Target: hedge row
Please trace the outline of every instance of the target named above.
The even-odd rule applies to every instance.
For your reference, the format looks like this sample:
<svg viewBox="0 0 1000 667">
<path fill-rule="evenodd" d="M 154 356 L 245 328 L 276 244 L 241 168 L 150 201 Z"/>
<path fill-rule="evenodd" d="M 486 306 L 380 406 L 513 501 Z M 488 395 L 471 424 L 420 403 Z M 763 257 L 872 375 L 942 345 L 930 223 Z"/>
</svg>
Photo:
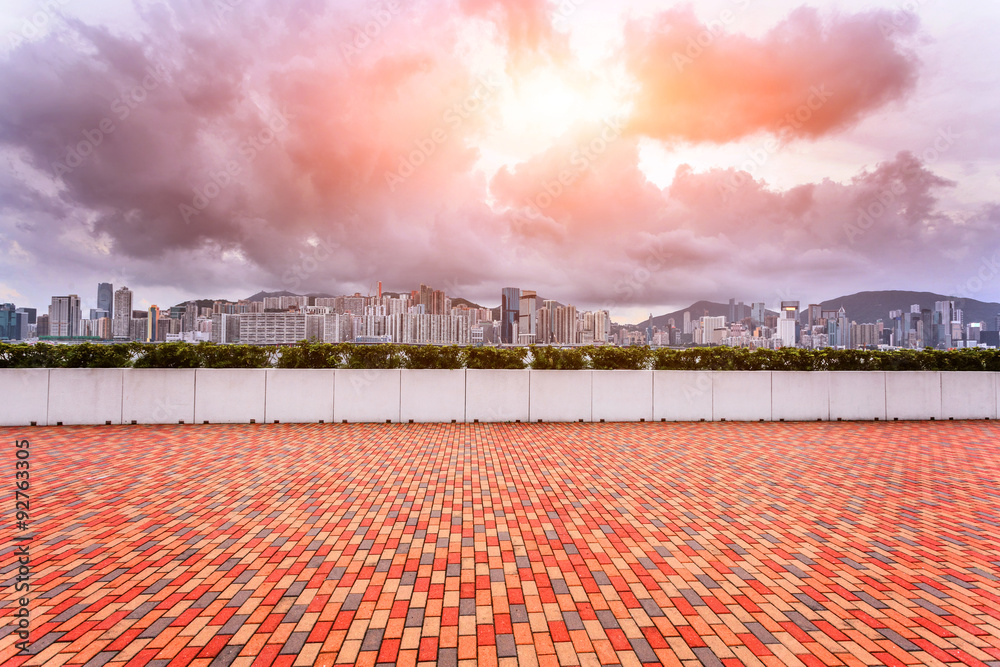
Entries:
<svg viewBox="0 0 1000 667">
<path fill-rule="evenodd" d="M 277 348 L 237 345 L 170 343 L 146 344 L 141 343 L 56 345 L 42 343 L 33 345 L 0 343 L 0 368 L 280 368 L 303 369 L 343 368 L 366 369 L 522 369 L 528 367 L 536 369 L 662 370 L 909 371 L 1000 371 L 1000 350 L 973 349 L 949 351 L 923 350 L 872 351 L 866 350 L 807 350 L 791 348 L 753 351 L 735 348 L 652 349 L 645 347 L 588 346 L 568 349 L 544 347 L 520 348 L 479 347 L 329 344 L 303 342 L 296 345 Z"/>
</svg>

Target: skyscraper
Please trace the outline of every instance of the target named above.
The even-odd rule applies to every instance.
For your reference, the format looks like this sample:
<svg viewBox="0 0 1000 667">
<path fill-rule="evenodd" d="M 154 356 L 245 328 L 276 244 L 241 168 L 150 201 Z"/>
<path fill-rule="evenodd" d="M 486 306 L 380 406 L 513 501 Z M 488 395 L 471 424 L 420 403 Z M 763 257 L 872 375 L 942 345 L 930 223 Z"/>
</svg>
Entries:
<svg viewBox="0 0 1000 667">
<path fill-rule="evenodd" d="M 159 333 L 158 328 L 160 316 L 160 310 L 157 305 L 151 305 L 148 311 L 148 323 L 146 339 L 147 342 L 155 342 L 159 339 L 158 335 Z"/>
<path fill-rule="evenodd" d="M 22 330 L 26 328 L 26 315 L 16 309 L 13 303 L 0 304 L 0 340 L 8 339 L 15 340 L 23 339 Z"/>
<path fill-rule="evenodd" d="M 535 340 L 538 340 L 536 324 L 537 306 L 537 295 L 535 291 L 529 290 L 525 290 L 520 294 L 519 309 L 519 335 L 530 334 L 536 336 Z"/>
<path fill-rule="evenodd" d="M 132 291 L 128 288 L 124 286 L 114 292 L 114 297 L 112 327 L 112 335 L 114 339 L 121 340 L 129 340 L 131 333 L 132 307 L 133 295 Z"/>
<path fill-rule="evenodd" d="M 501 342 L 504 344 L 512 344 L 517 343 L 516 337 L 517 327 L 520 317 L 520 292 L 519 288 L 509 288 L 502 288 L 501 309 Z"/>
<path fill-rule="evenodd" d="M 113 285 L 110 283 L 98 283 L 97 302 L 97 309 L 106 311 L 108 313 L 106 317 L 113 317 Z"/>
<path fill-rule="evenodd" d="M 733 323 L 738 320 L 736 308 L 736 303 L 735 298 L 729 298 L 729 306 L 727 323 Z"/>
<path fill-rule="evenodd" d="M 952 347 L 952 329 L 951 324 L 954 318 L 955 312 L 955 305 L 952 300 L 935 302 L 934 317 L 936 344 L 937 349 L 947 349 Z"/>
<path fill-rule="evenodd" d="M 79 335 L 79 331 L 81 316 L 81 306 L 79 297 L 75 295 L 53 296 L 49 310 L 50 335 L 61 337 L 73 337 Z"/>
</svg>

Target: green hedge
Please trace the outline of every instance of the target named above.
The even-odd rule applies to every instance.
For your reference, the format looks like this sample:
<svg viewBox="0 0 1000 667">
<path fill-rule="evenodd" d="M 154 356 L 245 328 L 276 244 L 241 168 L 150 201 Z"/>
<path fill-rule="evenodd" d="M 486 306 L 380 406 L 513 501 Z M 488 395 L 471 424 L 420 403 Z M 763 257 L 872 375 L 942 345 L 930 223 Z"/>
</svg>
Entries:
<svg viewBox="0 0 1000 667">
<path fill-rule="evenodd" d="M 729 348 L 652 349 L 645 347 L 586 346 L 566 349 L 538 346 L 519 348 L 432 346 L 328 344 L 304 342 L 279 348 L 203 343 L 125 343 L 106 345 L 84 343 L 73 345 L 0 343 L 0 368 L 249 368 L 458 369 L 552 369 L 559 370 L 592 369 L 721 370 L 832 371 L 1000 371 L 1000 351 L 977 349 L 947 351 L 925 350 L 882 351 L 784 348 L 779 350 L 752 350 Z"/>
</svg>

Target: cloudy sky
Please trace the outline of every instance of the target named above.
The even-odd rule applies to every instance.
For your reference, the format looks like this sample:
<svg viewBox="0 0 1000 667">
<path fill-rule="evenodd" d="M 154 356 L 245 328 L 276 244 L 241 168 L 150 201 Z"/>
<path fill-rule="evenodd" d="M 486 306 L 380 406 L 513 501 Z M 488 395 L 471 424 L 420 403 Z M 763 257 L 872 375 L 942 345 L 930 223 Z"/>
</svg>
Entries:
<svg viewBox="0 0 1000 667">
<path fill-rule="evenodd" d="M 634 321 L 702 299 L 811 302 L 868 289 L 915 289 L 1000 301 L 1000 72 L 1000 4 L 993 2 L 799 2 L 792 0 L 627 1 L 565 0 L 404 0 L 369 2 L 306 0 L 10 1 L 0 11 L 0 300 L 44 308 L 53 294 L 78 293 L 91 308 L 99 280 L 132 286 L 140 303 L 166 306 L 191 298 L 241 298 L 261 289 L 366 294 L 379 279 L 388 290 L 413 290 L 420 282 L 493 306 L 503 285 L 520 286 L 583 308 L 610 308 L 618 321 Z"/>
</svg>

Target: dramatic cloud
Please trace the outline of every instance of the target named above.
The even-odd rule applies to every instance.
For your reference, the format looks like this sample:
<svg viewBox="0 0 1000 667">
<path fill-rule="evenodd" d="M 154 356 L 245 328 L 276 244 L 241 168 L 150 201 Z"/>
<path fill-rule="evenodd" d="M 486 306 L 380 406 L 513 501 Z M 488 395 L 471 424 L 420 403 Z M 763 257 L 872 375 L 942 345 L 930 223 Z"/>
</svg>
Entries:
<svg viewBox="0 0 1000 667">
<path fill-rule="evenodd" d="M 834 14 L 826 20 L 813 8 L 800 8 L 759 40 L 728 31 L 728 25 L 735 21 L 736 8 L 724 11 L 717 20 L 703 25 L 689 9 L 677 9 L 662 13 L 655 20 L 631 23 L 627 31 L 625 61 L 640 85 L 632 127 L 637 132 L 665 140 L 728 142 L 763 130 L 785 138 L 820 136 L 855 123 L 867 114 L 912 92 L 917 76 L 917 60 L 898 43 L 916 28 L 916 21 L 883 10 L 857 15 Z"/>
<path fill-rule="evenodd" d="M 20 44 L 0 59 L 0 289 L 43 307 L 52 293 L 87 292 L 97 279 L 125 283 L 158 301 L 214 296 L 242 297 L 260 288 L 332 293 L 365 291 L 378 279 L 389 289 L 408 290 L 423 282 L 493 305 L 501 286 L 518 285 L 582 307 L 652 308 L 735 294 L 769 300 L 786 287 L 830 295 L 856 288 L 902 287 L 931 273 L 945 291 L 997 236 L 997 209 L 988 193 L 973 202 L 953 202 L 955 174 L 925 160 L 927 132 L 880 157 L 849 181 L 814 179 L 783 190 L 769 186 L 761 174 L 721 168 L 683 166 L 664 189 L 654 185 L 639 158 L 644 141 L 724 143 L 763 132 L 779 147 L 838 141 L 839 130 L 884 113 L 917 94 L 918 58 L 906 50 L 917 21 L 888 12 L 828 15 L 802 8 L 757 39 L 699 22 L 689 10 L 673 10 L 627 25 L 621 52 L 606 72 L 588 73 L 574 59 L 566 34 L 552 27 L 552 5 L 540 0 L 333 4 L 255 0 L 211 5 L 179 0 L 139 7 L 140 30 L 118 31 L 70 18 L 44 36 Z M 566 111 L 533 124 L 531 115 L 553 105 Z M 609 80 L 628 74 L 598 95 L 590 80 Z M 808 122 L 781 125 L 805 105 Z M 635 96 L 606 99 L 634 84 Z"/>
</svg>

